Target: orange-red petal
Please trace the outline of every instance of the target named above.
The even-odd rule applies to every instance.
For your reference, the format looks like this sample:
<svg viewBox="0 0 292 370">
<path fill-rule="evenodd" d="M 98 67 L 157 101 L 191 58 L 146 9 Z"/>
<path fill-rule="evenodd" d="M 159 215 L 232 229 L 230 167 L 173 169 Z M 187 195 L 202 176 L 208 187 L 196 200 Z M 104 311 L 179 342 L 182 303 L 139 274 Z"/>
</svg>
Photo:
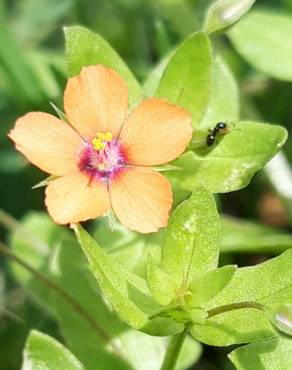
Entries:
<svg viewBox="0 0 292 370">
<path fill-rule="evenodd" d="M 160 99 L 147 99 L 142 102 L 130 115 L 124 124 L 121 132 L 120 139 L 129 164 L 144 165 L 157 165 L 165 163 L 175 159 L 183 152 L 191 139 L 192 135 L 191 115 L 184 110 L 168 103 L 167 101 Z"/>
<path fill-rule="evenodd" d="M 115 137 L 119 132 L 128 108 L 128 92 L 127 85 L 123 79 L 113 70 L 101 65 L 85 67 L 81 70 L 80 76 L 71 77 L 67 84 L 64 95 L 64 108 L 70 123 L 84 138 L 91 139 L 96 136 L 97 132 L 105 132 L 110 131 Z"/>
<path fill-rule="evenodd" d="M 50 183 L 46 189 L 46 205 L 50 215 L 56 223 L 61 224 L 75 223 L 98 217 L 108 210 L 110 206 L 109 195 L 106 184 L 96 181 L 90 181 L 87 176 L 79 172 L 77 173 L 61 177 Z"/>
<path fill-rule="evenodd" d="M 109 188 L 112 207 L 121 223 L 128 228 L 143 233 L 148 233 L 157 231 L 158 229 L 167 225 L 170 210 L 172 206 L 172 195 L 171 186 L 164 176 L 159 173 L 147 168 L 130 166 L 120 173 L 112 182 Z"/>
<path fill-rule="evenodd" d="M 82 144 L 82 140 L 78 134 L 66 123 L 49 114 L 40 112 L 32 112 L 20 117 L 16 122 L 15 126 L 8 135 L 16 143 L 16 149 L 25 155 L 29 161 L 40 168 L 44 171 L 54 175 L 63 175 L 77 171 L 77 160 L 79 150 Z"/>
</svg>

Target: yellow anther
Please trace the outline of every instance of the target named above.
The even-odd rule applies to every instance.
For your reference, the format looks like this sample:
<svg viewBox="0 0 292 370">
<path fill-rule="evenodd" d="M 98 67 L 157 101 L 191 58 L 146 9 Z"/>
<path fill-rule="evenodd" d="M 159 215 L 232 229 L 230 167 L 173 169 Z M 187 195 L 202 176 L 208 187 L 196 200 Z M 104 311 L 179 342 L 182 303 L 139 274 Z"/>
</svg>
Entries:
<svg viewBox="0 0 292 370">
<path fill-rule="evenodd" d="M 106 132 L 104 135 L 104 140 L 108 142 L 110 142 L 112 140 L 112 136 L 113 136 L 111 132 Z"/>
<path fill-rule="evenodd" d="M 98 132 L 96 137 L 92 140 L 92 144 L 95 150 L 102 150 L 106 147 L 107 143 L 108 141 L 109 143 L 112 139 L 112 133 L 110 132 L 102 133 L 104 132 Z"/>
<path fill-rule="evenodd" d="M 102 150 L 106 147 L 106 143 L 105 143 L 101 140 L 97 138 L 95 138 L 92 140 L 92 144 L 95 150 Z"/>
</svg>

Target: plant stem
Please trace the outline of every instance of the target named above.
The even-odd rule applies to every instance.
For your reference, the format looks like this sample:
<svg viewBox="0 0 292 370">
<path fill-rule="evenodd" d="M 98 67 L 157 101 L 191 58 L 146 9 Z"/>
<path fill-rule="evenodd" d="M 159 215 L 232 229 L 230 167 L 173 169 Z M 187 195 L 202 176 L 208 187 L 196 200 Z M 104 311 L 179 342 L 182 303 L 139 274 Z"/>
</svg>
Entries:
<svg viewBox="0 0 292 370">
<path fill-rule="evenodd" d="M 183 332 L 172 337 L 168 345 L 167 351 L 162 365 L 161 370 L 174 370 L 183 344 L 188 332 L 187 326 Z"/>
<path fill-rule="evenodd" d="M 14 230 L 19 226 L 17 220 L 16 220 L 6 212 L 4 210 L 0 209 L 0 224 L 1 224 L 5 227 L 10 230 Z"/>
<path fill-rule="evenodd" d="M 10 231 L 14 231 L 21 230 L 22 234 L 22 237 L 28 241 L 35 249 L 41 253 L 48 253 L 49 249 L 48 245 L 38 238 L 33 235 L 30 231 L 17 220 L 5 211 L 4 210 L 0 208 L 0 225 L 1 225 L 5 228 Z"/>
<path fill-rule="evenodd" d="M 12 253 L 8 247 L 0 241 L 0 253 L 5 256 L 17 263 L 36 277 L 40 281 L 44 284 L 49 288 L 57 293 L 81 316 L 85 319 L 100 336 L 104 341 L 106 343 L 110 344 L 112 351 L 117 355 L 121 356 L 119 349 L 114 346 L 110 341 L 111 339 L 108 335 L 103 329 L 95 320 L 68 292 L 61 287 L 50 280 L 43 274 L 41 273 L 19 257 Z"/>
<path fill-rule="evenodd" d="M 235 310 L 247 308 L 256 309 L 264 311 L 266 310 L 265 306 L 259 303 L 253 302 L 240 302 L 238 303 L 230 304 L 217 307 L 208 311 L 207 310 L 208 316 L 208 318 L 210 318 L 223 313 Z"/>
</svg>

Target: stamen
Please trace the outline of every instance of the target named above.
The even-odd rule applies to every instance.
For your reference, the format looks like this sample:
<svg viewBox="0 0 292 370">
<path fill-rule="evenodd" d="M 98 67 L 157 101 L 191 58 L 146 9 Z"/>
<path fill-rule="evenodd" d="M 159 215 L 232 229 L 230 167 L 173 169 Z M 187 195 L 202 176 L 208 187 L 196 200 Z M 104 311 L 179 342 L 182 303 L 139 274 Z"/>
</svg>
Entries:
<svg viewBox="0 0 292 370">
<path fill-rule="evenodd" d="M 106 147 L 106 143 L 105 143 L 99 139 L 95 138 L 92 141 L 93 148 L 98 151 L 101 150 L 102 150 Z"/>
<path fill-rule="evenodd" d="M 110 142 L 111 141 L 113 136 L 111 132 L 106 132 L 104 135 L 104 139 L 106 142 Z"/>
<path fill-rule="evenodd" d="M 80 155 L 79 168 L 91 177 L 91 179 L 99 180 L 107 182 L 123 169 L 125 165 L 125 157 L 121 147 L 117 140 L 114 139 L 111 132 L 98 132 L 96 136 L 89 142 L 85 146 Z"/>
<path fill-rule="evenodd" d="M 93 148 L 98 151 L 103 150 L 104 150 L 107 145 L 107 143 L 111 142 L 113 136 L 111 132 L 107 132 L 103 133 L 104 132 L 98 132 L 97 135 L 92 141 Z"/>
</svg>

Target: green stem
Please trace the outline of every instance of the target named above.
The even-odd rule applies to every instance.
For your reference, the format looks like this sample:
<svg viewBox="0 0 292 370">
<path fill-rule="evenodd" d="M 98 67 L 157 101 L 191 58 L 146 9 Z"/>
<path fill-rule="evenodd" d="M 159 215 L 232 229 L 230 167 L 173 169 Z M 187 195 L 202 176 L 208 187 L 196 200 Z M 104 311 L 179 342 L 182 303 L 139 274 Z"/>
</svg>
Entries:
<svg viewBox="0 0 292 370">
<path fill-rule="evenodd" d="M 1 224 L 6 228 L 10 230 L 14 230 L 18 228 L 19 226 L 19 224 L 17 220 L 12 217 L 12 216 L 2 209 L 0 209 L 0 224 Z"/>
<path fill-rule="evenodd" d="M 167 351 L 162 365 L 161 370 L 174 370 L 183 344 L 188 332 L 188 328 L 186 328 L 183 332 L 172 337 L 168 345 Z"/>
<path fill-rule="evenodd" d="M 223 313 L 235 310 L 243 309 L 247 308 L 256 309 L 263 311 L 267 310 L 266 309 L 265 306 L 259 303 L 253 302 L 240 302 L 238 303 L 230 304 L 217 307 L 208 311 L 208 318 L 210 318 Z"/>
<path fill-rule="evenodd" d="M 48 245 L 38 238 L 33 235 L 28 229 L 17 220 L 5 211 L 4 210 L 0 208 L 0 225 L 1 225 L 6 229 L 12 232 L 21 230 L 22 236 L 25 240 L 31 244 L 39 253 L 46 254 L 50 251 Z"/>
</svg>

